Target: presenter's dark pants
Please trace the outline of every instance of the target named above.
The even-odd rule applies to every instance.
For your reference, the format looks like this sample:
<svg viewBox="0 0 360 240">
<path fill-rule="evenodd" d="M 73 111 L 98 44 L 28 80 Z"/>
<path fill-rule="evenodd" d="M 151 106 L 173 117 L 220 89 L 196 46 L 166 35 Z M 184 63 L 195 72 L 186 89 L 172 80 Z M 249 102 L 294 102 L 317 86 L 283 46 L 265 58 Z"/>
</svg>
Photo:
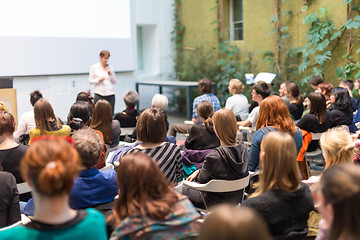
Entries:
<svg viewBox="0 0 360 240">
<path fill-rule="evenodd" d="M 98 100 L 99 101 L 101 99 L 107 100 L 110 104 L 112 108 L 112 114 L 114 114 L 115 97 L 115 95 L 113 95 L 103 96 L 95 93 L 94 98 L 94 104 L 96 104 Z"/>
</svg>

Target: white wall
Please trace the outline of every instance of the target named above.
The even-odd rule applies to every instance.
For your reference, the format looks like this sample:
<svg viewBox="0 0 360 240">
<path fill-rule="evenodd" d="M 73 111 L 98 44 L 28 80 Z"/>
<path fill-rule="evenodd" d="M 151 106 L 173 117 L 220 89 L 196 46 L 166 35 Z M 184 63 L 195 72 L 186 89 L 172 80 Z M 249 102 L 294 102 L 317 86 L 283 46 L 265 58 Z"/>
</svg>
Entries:
<svg viewBox="0 0 360 240">
<path fill-rule="evenodd" d="M 152 80 L 167 79 L 173 74 L 173 45 L 171 41 L 171 33 L 173 25 L 173 16 L 172 1 L 149 0 L 131 0 L 132 21 L 131 28 L 134 50 L 133 56 L 137 56 L 136 41 L 136 25 L 150 26 L 143 34 L 146 47 L 144 51 L 144 71 L 120 72 L 116 73 L 117 80 L 116 89 L 116 97 L 115 112 L 122 111 L 125 107 L 122 98 L 123 94 L 129 90 L 135 89 L 135 82 Z M 40 90 L 53 106 L 56 114 L 64 121 L 72 104 L 75 100 L 78 92 L 85 91 L 93 88 L 88 82 L 88 74 L 81 74 L 79 75 L 64 75 L 48 76 L 14 77 L 13 86 L 17 91 L 17 105 L 19 118 L 25 112 L 32 108 L 29 102 L 29 94 L 34 90 Z M 151 106 L 151 98 L 157 92 L 157 88 L 140 87 L 140 109 L 146 108 Z M 137 70 L 137 60 L 134 58 L 134 64 Z M 81 62 L 81 56 L 70 56 L 70 57 L 76 57 Z M 111 56 L 109 62 L 111 65 Z M 94 55 L 98 55 L 97 51 Z"/>
</svg>

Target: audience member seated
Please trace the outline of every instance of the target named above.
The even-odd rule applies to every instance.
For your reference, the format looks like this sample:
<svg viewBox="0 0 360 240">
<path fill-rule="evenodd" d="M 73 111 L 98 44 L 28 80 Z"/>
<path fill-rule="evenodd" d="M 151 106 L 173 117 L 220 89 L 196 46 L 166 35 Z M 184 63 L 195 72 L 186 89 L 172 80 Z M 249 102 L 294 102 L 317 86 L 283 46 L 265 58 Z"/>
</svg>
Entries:
<svg viewBox="0 0 360 240">
<path fill-rule="evenodd" d="M 348 92 L 351 100 L 352 108 L 353 112 L 356 112 L 358 109 L 358 105 L 357 101 L 353 96 L 352 91 L 354 86 L 354 82 L 351 80 L 345 79 L 347 80 L 344 80 L 339 83 L 339 87 L 345 88 Z"/>
<path fill-rule="evenodd" d="M 221 145 L 205 157 L 203 165 L 201 169 L 194 172 L 187 180 L 192 181 L 196 180 L 200 183 L 206 183 L 213 179 L 234 180 L 248 176 L 248 168 L 249 158 L 248 150 L 245 144 L 241 143 L 237 144 L 236 139 L 237 128 L 235 115 L 231 110 L 224 108 L 214 113 L 213 120 L 215 133 L 220 140 Z M 223 193 L 207 192 L 202 193 L 199 191 L 185 187 L 182 188 L 182 193 L 188 196 L 191 202 L 197 207 L 202 208 L 206 208 L 205 204 L 210 207 L 216 204 L 223 203 L 239 204 L 242 200 L 243 190 Z"/>
<path fill-rule="evenodd" d="M 138 119 L 136 127 L 137 139 L 142 143 L 134 147 L 123 153 L 123 156 L 130 153 L 142 152 L 146 154 L 155 160 L 159 166 L 161 170 L 170 182 L 177 183 L 182 179 L 182 163 L 180 150 L 178 146 L 174 144 L 168 142 L 164 142 L 166 138 L 166 120 L 162 110 L 157 108 L 150 108 L 143 111 L 140 115 Z"/>
<path fill-rule="evenodd" d="M 19 221 L 20 219 L 19 196 L 18 191 L 16 185 L 16 181 L 13 175 L 9 173 L 5 172 L 1 172 L 1 165 L 0 168 L 0 233 L 2 228 L 13 224 Z"/>
<path fill-rule="evenodd" d="M 300 119 L 302 115 L 304 110 L 303 101 L 303 97 L 300 93 L 300 90 L 297 84 L 292 82 L 286 85 L 286 91 L 285 93 L 287 97 L 289 100 L 289 104 L 287 104 L 290 114 L 293 120 L 298 120 Z"/>
<path fill-rule="evenodd" d="M 89 128 L 85 128 L 74 132 L 72 136 L 75 146 L 80 156 L 81 163 L 84 170 L 79 171 L 79 177 L 76 178 L 74 185 L 70 194 L 70 206 L 74 209 L 79 209 L 93 207 L 102 212 L 112 209 L 112 204 L 109 208 L 103 209 L 101 205 L 112 202 L 117 194 L 118 190 L 116 179 L 116 170 L 110 169 L 99 171 L 95 166 L 98 161 L 103 149 L 103 144 L 102 140 L 98 134 Z"/>
<path fill-rule="evenodd" d="M 256 126 L 257 131 L 255 133 L 251 145 L 249 159 L 249 170 L 254 171 L 259 168 L 259 156 L 261 149 L 261 143 L 265 135 L 273 131 L 279 131 L 288 132 L 294 138 L 296 145 L 297 150 L 295 155 L 295 159 L 302 146 L 302 133 L 300 129 L 296 127 L 291 117 L 287 107 L 284 101 L 278 96 L 272 95 L 263 100 L 260 105 L 260 109 L 259 116 Z"/>
<path fill-rule="evenodd" d="M 220 110 L 220 102 L 218 98 L 213 94 L 212 93 L 212 82 L 206 78 L 202 79 L 198 82 L 198 88 L 201 95 L 195 98 L 193 102 L 193 108 L 192 121 L 195 123 L 200 123 L 200 120 L 196 110 L 197 105 L 201 102 L 204 101 L 209 101 L 213 105 L 214 109 L 215 112 L 219 110 Z M 181 124 L 174 124 L 170 127 L 170 130 L 169 134 L 175 137 L 176 137 L 177 132 L 182 133 L 187 133 L 191 129 L 191 125 Z"/>
<path fill-rule="evenodd" d="M 200 233 L 198 240 L 266 240 L 270 240 L 271 236 L 267 226 L 261 216 L 250 208 L 225 205 L 220 206 L 216 207 L 212 210 L 210 215 L 207 216 L 201 228 Z"/>
<path fill-rule="evenodd" d="M 14 134 L 14 138 L 17 140 L 18 140 L 20 136 L 25 134 L 28 135 L 31 129 L 36 127 L 35 121 L 34 118 L 34 111 L 32 108 L 32 110 L 25 112 L 21 117 L 18 126 L 17 130 Z M 42 94 L 37 90 L 36 90 L 31 93 L 30 94 L 30 102 L 32 106 L 33 108 L 35 104 L 40 98 L 43 98 Z"/>
<path fill-rule="evenodd" d="M 358 94 L 359 96 L 360 94 L 359 94 L 360 92 L 360 78 L 357 78 L 354 83 L 354 87 Z M 357 105 L 359 109 L 360 107 L 360 98 L 357 99 Z"/>
<path fill-rule="evenodd" d="M 321 178 L 321 182 L 318 196 L 319 200 L 319 210 L 323 218 L 323 219 L 320 223 L 320 231 L 316 239 L 322 240 L 333 239 L 342 239 L 351 240 L 360 239 L 360 230 L 359 226 L 360 222 L 360 204 L 359 206 L 360 198 L 360 167 L 352 164 L 341 164 L 327 169 Z"/>
<path fill-rule="evenodd" d="M 29 145 L 31 143 L 33 138 L 41 135 L 70 136 L 71 130 L 68 125 L 62 125 L 55 116 L 53 109 L 50 103 L 46 99 L 42 98 L 35 103 L 34 108 L 34 116 L 35 120 L 36 128 L 32 128 L 29 133 L 30 137 Z"/>
<path fill-rule="evenodd" d="M 257 211 L 265 220 L 273 237 L 287 236 L 292 234 L 306 236 L 307 232 L 307 221 L 309 217 L 309 213 L 313 208 L 313 203 L 311 193 L 308 187 L 300 181 L 300 176 L 296 159 L 297 152 L 296 145 L 292 136 L 287 133 L 281 132 L 271 132 L 265 136 L 261 144 L 261 150 L 260 157 L 261 159 L 259 181 L 258 187 L 254 193 L 248 199 L 243 202 L 242 206 L 249 207 Z"/>
<path fill-rule="evenodd" d="M 119 121 L 115 120 L 112 120 L 112 109 L 110 104 L 107 100 L 101 99 L 95 104 L 95 105 L 92 116 L 92 119 L 90 125 L 91 128 L 102 132 L 104 138 L 105 144 L 109 145 L 110 148 L 116 147 L 119 143 L 121 130 L 120 129 L 120 125 Z"/>
<path fill-rule="evenodd" d="M 77 101 L 71 106 L 67 119 L 72 132 L 76 131 L 77 130 L 85 128 L 85 129 L 89 127 L 91 120 L 91 108 L 89 104 L 85 101 Z M 92 129 L 94 131 L 99 135 L 102 141 L 103 145 L 103 149 L 98 161 L 97 161 L 96 166 L 99 170 L 100 169 L 105 166 L 105 159 L 107 148 L 104 142 L 104 140 L 102 132 L 98 130 Z"/>
<path fill-rule="evenodd" d="M 209 149 L 214 148 L 220 146 L 220 142 L 214 131 L 213 126 L 212 117 L 214 113 L 214 109 L 212 105 L 209 101 L 202 101 L 197 106 L 197 112 L 199 116 L 201 121 L 203 124 L 199 124 L 193 125 L 187 138 L 185 144 L 186 149 L 199 150 Z"/>
<path fill-rule="evenodd" d="M 308 94 L 308 107 L 310 110 L 309 114 L 306 115 L 299 120 L 296 125 L 300 128 L 308 132 L 317 133 L 321 133 L 327 131 L 331 127 L 330 112 L 326 108 L 326 102 L 325 97 L 321 94 L 316 92 L 312 92 Z M 313 151 L 319 147 L 318 141 L 312 141 L 308 146 L 307 151 Z"/>
<path fill-rule="evenodd" d="M 321 136 L 320 140 L 320 144 L 322 152 L 323 157 L 325 161 L 325 166 L 324 170 L 325 170 L 335 165 L 342 163 L 352 163 L 354 151 L 355 144 L 353 143 L 351 135 L 345 130 L 340 128 L 332 128 L 327 131 Z M 310 187 L 315 183 L 319 182 L 321 175 L 317 176 L 313 176 L 308 179 L 303 181 L 305 183 Z"/>
<path fill-rule="evenodd" d="M 36 138 L 29 148 L 24 157 L 21 164 L 21 170 L 22 174 L 32 188 L 32 192 L 35 205 L 35 211 L 34 216 L 29 219 L 29 222 L 23 225 L 18 225 L 6 230 L 0 232 L 0 239 L 5 240 L 9 239 L 13 240 L 20 239 L 57 239 L 61 240 L 96 239 L 107 239 L 104 216 L 94 209 L 79 210 L 77 211 L 70 208 L 69 203 L 69 196 L 74 180 L 77 175 L 80 168 L 80 160 L 77 151 L 70 143 L 59 137 L 49 136 Z"/>
<path fill-rule="evenodd" d="M 15 120 L 11 113 L 0 111 L 0 164 L 3 170 L 12 174 L 16 178 L 16 183 L 21 183 L 25 181 L 21 178 L 20 169 L 20 164 L 23 157 L 28 147 L 22 144 L 19 145 L 14 139 L 13 135 L 15 128 Z M 21 201 L 26 201 L 31 198 L 31 194 L 22 194 L 20 197 Z"/>
<path fill-rule="evenodd" d="M 121 158 L 119 167 L 117 169 L 117 176 L 119 187 L 119 197 L 115 201 L 115 206 L 113 211 L 112 220 L 115 229 L 111 235 L 111 239 L 186 239 L 190 237 L 198 236 L 199 226 L 198 220 L 200 216 L 186 197 L 176 192 L 170 183 L 163 174 L 156 163 L 149 157 L 141 152 L 135 154 L 129 154 Z"/>
<path fill-rule="evenodd" d="M 133 90 L 129 90 L 131 91 L 127 91 L 124 95 L 123 98 L 126 108 L 125 110 L 116 114 L 115 113 L 114 120 L 115 120 L 119 121 L 121 129 L 122 128 L 130 127 L 134 127 L 136 126 L 137 118 L 140 114 L 141 113 L 137 110 L 135 108 L 139 100 L 139 96 L 137 92 Z"/>
<path fill-rule="evenodd" d="M 90 107 L 90 111 L 92 115 L 92 111 L 94 107 L 93 98 L 90 93 L 90 89 L 88 92 L 81 92 L 77 94 L 76 102 L 79 101 L 83 101 L 88 103 Z"/>
<path fill-rule="evenodd" d="M 332 94 L 331 92 L 330 101 L 332 105 L 330 109 L 330 116 L 332 124 L 332 128 L 333 127 L 344 125 L 348 126 L 352 124 L 353 120 L 353 113 L 352 109 L 351 100 L 348 92 L 346 89 L 338 87 L 339 88 L 334 88 Z"/>
<path fill-rule="evenodd" d="M 325 82 L 318 84 L 318 91 L 322 94 L 323 94 L 325 98 L 327 101 L 330 100 L 330 95 L 332 91 L 333 87 L 334 86 L 330 83 Z"/>
<path fill-rule="evenodd" d="M 264 99 L 270 95 L 270 90 L 269 85 L 262 81 L 260 81 L 254 85 L 253 88 L 251 95 L 252 95 L 252 100 L 256 102 L 260 105 L 260 104 Z M 251 127 L 249 126 L 255 127 L 259 114 L 260 106 L 256 106 L 251 112 L 246 120 L 239 122 L 238 123 L 239 126 L 246 127 Z"/>
<path fill-rule="evenodd" d="M 237 118 L 237 120 L 239 116 L 240 120 L 239 121 L 247 119 L 249 114 L 248 101 L 248 100 L 246 96 L 242 94 L 244 87 L 243 83 L 240 80 L 236 79 L 231 79 L 228 88 L 229 92 L 232 96 L 227 99 L 226 101 L 225 108 L 232 110 Z"/>
<path fill-rule="evenodd" d="M 285 94 L 287 82 L 284 82 L 280 84 L 279 92 L 279 96 L 284 100 L 284 102 L 288 105 L 290 102 L 286 95 Z"/>
<path fill-rule="evenodd" d="M 321 76 L 315 76 L 311 78 L 309 82 L 309 83 L 315 92 L 317 89 L 318 91 L 319 85 L 320 84 L 324 82 Z"/>
</svg>

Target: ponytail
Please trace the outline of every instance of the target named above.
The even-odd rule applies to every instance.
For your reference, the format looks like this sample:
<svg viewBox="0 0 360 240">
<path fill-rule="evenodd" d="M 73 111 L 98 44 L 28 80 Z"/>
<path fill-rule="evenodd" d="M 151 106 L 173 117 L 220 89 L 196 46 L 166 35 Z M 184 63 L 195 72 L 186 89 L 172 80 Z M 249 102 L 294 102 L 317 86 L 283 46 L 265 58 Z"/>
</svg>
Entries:
<svg viewBox="0 0 360 240">
<path fill-rule="evenodd" d="M 207 131 L 211 133 L 214 133 L 214 128 L 213 124 L 212 117 L 207 118 L 204 122 L 204 126 L 205 125 Z"/>
</svg>

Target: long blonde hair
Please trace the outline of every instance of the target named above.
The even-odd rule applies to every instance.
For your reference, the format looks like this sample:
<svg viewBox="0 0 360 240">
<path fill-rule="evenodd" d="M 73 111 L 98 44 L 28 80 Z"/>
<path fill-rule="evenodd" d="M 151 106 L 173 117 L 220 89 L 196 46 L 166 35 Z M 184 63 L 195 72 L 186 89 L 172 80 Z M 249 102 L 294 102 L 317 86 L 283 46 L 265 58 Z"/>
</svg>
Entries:
<svg viewBox="0 0 360 240">
<path fill-rule="evenodd" d="M 325 169 L 340 163 L 351 163 L 353 158 L 354 150 L 354 144 L 350 135 L 346 130 L 339 128 L 333 128 L 321 135 L 320 142 L 321 148 L 326 162 Z"/>
<path fill-rule="evenodd" d="M 260 169 L 262 170 L 259 176 L 260 181 L 259 181 L 257 189 L 251 197 L 257 196 L 268 190 L 281 189 L 288 192 L 292 192 L 299 189 L 301 180 L 296 159 L 297 153 L 296 145 L 292 137 L 287 133 L 276 131 L 266 134 L 261 143 Z"/>
</svg>

